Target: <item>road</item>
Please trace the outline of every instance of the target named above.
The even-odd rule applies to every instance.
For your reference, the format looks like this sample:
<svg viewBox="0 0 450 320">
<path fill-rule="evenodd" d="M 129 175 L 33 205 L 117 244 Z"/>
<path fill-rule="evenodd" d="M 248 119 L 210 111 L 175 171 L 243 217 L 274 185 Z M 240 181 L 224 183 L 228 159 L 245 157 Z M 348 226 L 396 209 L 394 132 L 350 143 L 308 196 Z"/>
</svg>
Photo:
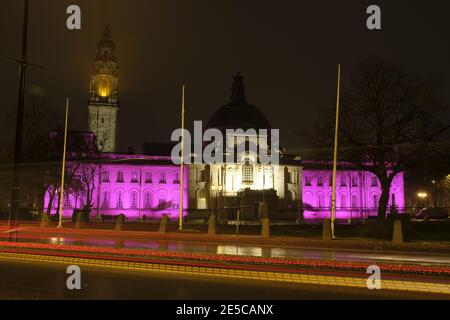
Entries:
<svg viewBox="0 0 450 320">
<path fill-rule="evenodd" d="M 249 300 L 276 299 L 296 300 L 301 299 L 449 299 L 449 296 L 420 293 L 335 287 L 245 280 L 233 280 L 210 278 L 195 276 L 189 277 L 178 275 L 169 275 L 155 272 L 151 273 L 124 271 L 115 271 L 92 268 L 82 268 L 81 273 L 82 290 L 69 291 L 66 287 L 66 266 L 29 262 L 20 262 L 5 260 L 0 260 L 0 299 L 145 299 L 179 300 L 204 299 Z"/>
<path fill-rule="evenodd" d="M 39 236 L 33 235 L 33 237 L 25 237 L 17 239 L 20 242 L 34 242 L 60 244 L 128 248 L 139 248 L 165 251 L 190 252 L 247 256 L 292 258 L 316 260 L 347 261 L 382 262 L 430 265 L 450 266 L 450 254 L 406 252 L 375 251 L 327 248 L 313 248 L 281 246 L 257 245 L 249 245 L 241 244 L 237 245 L 186 241 L 168 241 L 149 239 L 130 239 L 117 237 L 113 238 L 88 236 L 78 237 L 71 236 L 61 237 Z"/>
</svg>

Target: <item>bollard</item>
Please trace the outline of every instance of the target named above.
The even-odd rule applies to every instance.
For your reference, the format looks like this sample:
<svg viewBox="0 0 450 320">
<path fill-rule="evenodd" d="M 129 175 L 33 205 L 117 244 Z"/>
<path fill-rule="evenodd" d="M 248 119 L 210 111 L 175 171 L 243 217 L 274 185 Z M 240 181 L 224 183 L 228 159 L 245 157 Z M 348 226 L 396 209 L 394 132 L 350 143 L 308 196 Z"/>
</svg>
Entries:
<svg viewBox="0 0 450 320">
<path fill-rule="evenodd" d="M 263 218 L 261 221 L 262 225 L 261 232 L 261 237 L 265 238 L 269 238 L 270 236 L 270 219 L 268 218 Z"/>
<path fill-rule="evenodd" d="M 84 223 L 84 213 L 80 211 L 76 213 L 75 229 L 76 228 L 78 229 L 83 227 Z"/>
<path fill-rule="evenodd" d="M 216 217 L 215 215 L 211 215 L 208 222 L 208 234 L 211 235 L 215 235 L 216 233 Z"/>
<path fill-rule="evenodd" d="M 44 212 L 42 212 L 40 219 L 40 227 L 49 227 L 50 223 L 50 219 L 49 214 L 48 214 Z"/>
<path fill-rule="evenodd" d="M 161 219 L 160 221 L 160 225 L 159 232 L 162 233 L 167 233 L 168 231 L 169 223 L 170 219 L 169 219 L 168 215 L 164 214 Z"/>
<path fill-rule="evenodd" d="M 119 214 L 117 217 L 115 226 L 115 230 L 117 231 L 121 231 L 124 223 L 125 221 L 125 215 L 123 214 Z"/>
<path fill-rule="evenodd" d="M 322 236 L 322 240 L 329 241 L 333 240 L 332 239 L 331 230 L 331 223 L 330 219 L 324 219 L 323 221 Z"/>
<path fill-rule="evenodd" d="M 403 244 L 403 234 L 402 221 L 397 219 L 393 223 L 393 233 L 392 242 L 396 244 Z"/>
</svg>

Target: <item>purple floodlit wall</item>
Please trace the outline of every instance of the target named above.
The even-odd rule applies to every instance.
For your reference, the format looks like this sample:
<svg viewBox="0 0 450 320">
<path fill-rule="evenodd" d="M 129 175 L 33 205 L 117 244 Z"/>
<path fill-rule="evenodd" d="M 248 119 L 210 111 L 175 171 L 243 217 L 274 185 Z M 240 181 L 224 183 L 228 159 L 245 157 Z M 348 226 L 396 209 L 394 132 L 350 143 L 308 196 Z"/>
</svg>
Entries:
<svg viewBox="0 0 450 320">
<path fill-rule="evenodd" d="M 377 216 L 377 211 L 378 203 L 381 193 L 381 189 L 380 184 L 376 176 L 371 173 L 366 171 L 350 170 L 339 170 L 337 174 L 336 201 L 336 219 L 364 219 L 370 216 Z M 303 169 L 302 190 L 304 213 L 304 219 L 322 219 L 330 217 L 332 192 L 331 174 L 331 170 Z M 405 205 L 404 194 L 404 173 L 399 173 L 394 179 L 391 186 L 388 210 L 394 203 L 400 213 L 403 211 Z"/>
<path fill-rule="evenodd" d="M 143 218 L 150 219 L 160 219 L 165 213 L 172 219 L 179 218 L 180 194 L 180 167 L 169 163 L 171 158 L 141 156 L 137 159 L 137 156 L 110 154 L 106 160 L 96 167 L 93 183 L 91 219 L 105 215 L 114 215 L 123 214 L 130 220 Z M 68 219 L 72 216 L 74 209 L 82 209 L 86 203 L 86 197 L 83 193 L 69 190 L 63 200 L 63 216 Z M 187 165 L 184 169 L 183 208 L 183 215 L 187 216 L 188 200 L 188 168 Z M 51 213 L 55 215 L 58 211 L 58 200 L 56 196 L 53 200 Z M 50 192 L 45 194 L 45 208 L 49 208 Z M 66 168 L 72 168 L 77 165 L 70 162 Z M 84 175 L 81 168 L 75 174 Z"/>
</svg>

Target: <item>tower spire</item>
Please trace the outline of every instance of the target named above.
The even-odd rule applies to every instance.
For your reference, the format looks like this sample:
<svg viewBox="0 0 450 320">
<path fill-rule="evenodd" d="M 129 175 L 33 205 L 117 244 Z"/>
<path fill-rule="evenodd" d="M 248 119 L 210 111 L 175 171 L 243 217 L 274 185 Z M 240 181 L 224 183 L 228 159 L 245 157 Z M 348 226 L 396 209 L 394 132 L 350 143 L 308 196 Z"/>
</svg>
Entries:
<svg viewBox="0 0 450 320">
<path fill-rule="evenodd" d="M 246 102 L 245 91 L 246 88 L 243 81 L 244 78 L 241 76 L 240 72 L 237 72 L 233 79 L 233 84 L 231 90 L 232 90 L 231 99 L 232 102 Z"/>
<path fill-rule="evenodd" d="M 117 134 L 119 102 L 119 80 L 117 72 L 118 68 L 118 64 L 115 55 L 116 46 L 112 40 L 110 28 L 106 26 L 97 45 L 97 53 L 94 62 L 94 73 L 91 77 L 90 85 L 89 114 L 89 127 L 91 131 L 95 133 L 99 148 L 105 152 L 115 152 L 117 148 Z"/>
</svg>

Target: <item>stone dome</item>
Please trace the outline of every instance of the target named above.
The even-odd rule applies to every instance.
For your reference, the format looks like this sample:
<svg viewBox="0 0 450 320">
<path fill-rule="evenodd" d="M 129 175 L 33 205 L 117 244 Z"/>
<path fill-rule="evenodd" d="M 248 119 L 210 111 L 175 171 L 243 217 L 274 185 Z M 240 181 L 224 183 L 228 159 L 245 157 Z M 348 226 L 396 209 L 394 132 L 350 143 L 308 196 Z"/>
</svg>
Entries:
<svg viewBox="0 0 450 320">
<path fill-rule="evenodd" d="M 246 87 L 243 82 L 243 77 L 238 73 L 234 78 L 232 89 L 231 99 L 229 103 L 223 106 L 212 115 L 207 125 L 207 128 L 216 128 L 220 130 L 231 129 L 236 129 L 240 128 L 245 130 L 252 128 L 257 130 L 260 129 L 271 129 L 271 124 L 261 111 L 246 101 L 245 92 Z"/>
</svg>

